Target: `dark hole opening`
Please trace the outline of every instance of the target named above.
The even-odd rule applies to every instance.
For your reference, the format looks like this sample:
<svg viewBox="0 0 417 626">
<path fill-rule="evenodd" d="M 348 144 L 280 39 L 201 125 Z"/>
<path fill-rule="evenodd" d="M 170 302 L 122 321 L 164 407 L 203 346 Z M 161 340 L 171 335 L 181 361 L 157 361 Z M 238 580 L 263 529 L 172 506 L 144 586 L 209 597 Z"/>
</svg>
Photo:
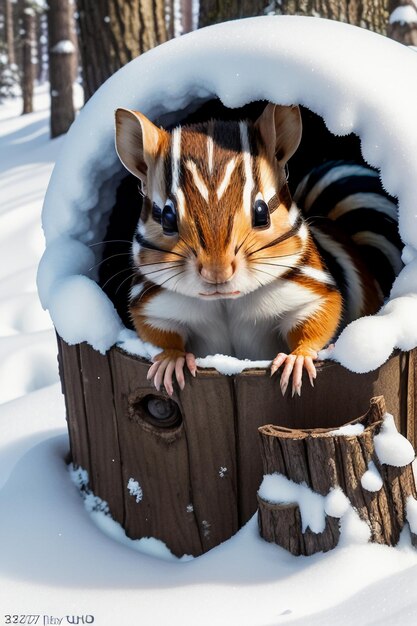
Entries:
<svg viewBox="0 0 417 626">
<path fill-rule="evenodd" d="M 134 421 L 143 420 L 151 425 L 161 429 L 176 429 L 182 424 L 182 414 L 177 404 L 171 399 L 160 396 L 149 394 L 141 399 L 131 403 L 131 416 Z"/>
</svg>

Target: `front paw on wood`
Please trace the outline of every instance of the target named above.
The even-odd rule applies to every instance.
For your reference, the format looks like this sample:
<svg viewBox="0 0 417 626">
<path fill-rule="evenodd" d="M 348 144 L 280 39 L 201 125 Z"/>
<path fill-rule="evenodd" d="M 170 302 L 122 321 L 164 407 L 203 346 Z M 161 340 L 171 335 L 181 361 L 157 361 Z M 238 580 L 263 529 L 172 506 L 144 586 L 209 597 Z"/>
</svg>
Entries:
<svg viewBox="0 0 417 626">
<path fill-rule="evenodd" d="M 303 370 L 306 370 L 312 387 L 314 387 L 314 381 L 317 375 L 316 369 L 312 360 L 318 357 L 316 352 L 315 356 L 293 353 L 289 354 L 283 353 L 279 353 L 272 362 L 271 367 L 271 376 L 282 366 L 284 366 L 281 374 L 280 383 L 281 393 L 284 397 L 292 375 L 292 398 L 296 395 L 301 396 L 302 380 Z"/>
<path fill-rule="evenodd" d="M 150 368 L 147 375 L 147 380 L 153 380 L 155 388 L 159 391 L 162 383 L 169 396 L 173 396 L 173 377 L 174 373 L 179 386 L 181 390 L 185 388 L 184 366 L 186 365 L 191 374 L 195 377 L 197 369 L 194 354 L 182 352 L 178 350 L 166 350 L 155 356 L 153 365 Z"/>
</svg>

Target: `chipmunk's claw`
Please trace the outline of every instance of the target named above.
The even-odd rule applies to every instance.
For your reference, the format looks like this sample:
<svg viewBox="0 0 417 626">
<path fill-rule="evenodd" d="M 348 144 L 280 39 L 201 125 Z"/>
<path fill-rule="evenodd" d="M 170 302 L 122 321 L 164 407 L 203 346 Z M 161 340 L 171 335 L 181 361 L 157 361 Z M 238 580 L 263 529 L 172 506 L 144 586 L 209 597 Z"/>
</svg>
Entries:
<svg viewBox="0 0 417 626">
<path fill-rule="evenodd" d="M 285 363 L 280 380 L 280 388 L 283 396 L 285 396 L 291 376 L 292 378 L 292 398 L 296 395 L 300 397 L 301 395 L 303 369 L 305 369 L 309 377 L 310 383 L 314 388 L 314 380 L 317 375 L 312 356 L 307 356 L 292 354 L 279 353 L 273 361 L 271 365 L 271 376 Z"/>
<path fill-rule="evenodd" d="M 157 391 L 159 391 L 162 384 L 169 396 L 172 396 L 174 391 L 173 382 L 173 376 L 175 371 L 175 377 L 181 390 L 185 387 L 184 367 L 185 363 L 193 378 L 196 376 L 197 367 L 195 361 L 195 356 L 189 352 L 184 355 L 163 357 L 163 352 L 155 358 L 161 357 L 153 363 L 149 369 L 147 376 L 147 380 L 152 380 Z"/>
</svg>

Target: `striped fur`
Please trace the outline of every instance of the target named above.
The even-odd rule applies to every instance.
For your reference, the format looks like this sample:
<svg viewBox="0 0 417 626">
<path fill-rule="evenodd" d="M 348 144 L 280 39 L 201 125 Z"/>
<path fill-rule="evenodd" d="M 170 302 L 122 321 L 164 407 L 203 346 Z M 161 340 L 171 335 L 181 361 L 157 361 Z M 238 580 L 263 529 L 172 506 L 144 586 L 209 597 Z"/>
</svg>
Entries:
<svg viewBox="0 0 417 626">
<path fill-rule="evenodd" d="M 176 128 L 169 136 L 139 114 L 130 112 L 128 133 L 132 133 L 132 114 L 138 119 L 136 140 L 129 139 L 129 150 L 125 150 L 123 120 L 117 122 L 117 146 L 122 162 L 144 182 L 146 196 L 132 251 L 137 273 L 131 289 L 130 311 L 138 334 L 163 349 L 161 358 L 171 358 L 188 350 L 200 355 L 217 352 L 233 354 L 241 358 L 273 358 L 286 342 L 293 355 L 312 357 L 334 337 L 344 316 L 345 321 L 377 311 L 386 290 L 381 278 L 376 283 L 357 251 L 359 244 L 364 249 L 376 244 L 375 236 L 384 237 L 385 227 L 373 231 L 374 239 L 366 235 L 375 212 L 374 196 L 382 197 L 383 193 L 373 171 L 346 164 L 335 164 L 313 172 L 302 183 L 297 191 L 299 207 L 292 201 L 286 181 L 285 164 L 298 146 L 301 129 L 296 107 L 269 107 L 256 122 L 228 122 L 213 120 L 206 123 Z M 367 192 L 370 206 L 351 209 L 343 204 L 347 196 L 346 190 L 337 196 L 338 202 L 330 202 L 330 191 L 348 178 L 355 182 L 351 194 Z M 168 200 L 176 209 L 178 233 L 165 234 L 161 226 L 161 212 Z M 254 203 L 259 200 L 268 203 L 270 224 L 262 228 L 254 228 Z M 340 234 L 334 235 L 329 224 L 323 225 L 316 215 L 330 217 L 333 210 L 336 225 L 344 223 L 351 240 Z M 390 206 L 384 204 L 382 211 L 391 233 L 393 219 Z M 366 230 L 355 229 L 353 214 L 366 217 Z M 303 213 L 317 217 L 311 229 Z M 396 258 L 390 247 L 390 268 Z M 134 141 L 138 147 L 137 154 L 131 155 Z M 156 131 L 161 133 L 159 142 L 154 139 Z M 359 192 L 359 180 L 364 186 Z"/>
<path fill-rule="evenodd" d="M 378 308 L 383 299 L 388 296 L 394 279 L 402 268 L 401 253 L 403 245 L 398 233 L 396 203 L 383 189 L 377 172 L 365 166 L 347 162 L 328 162 L 311 171 L 300 183 L 293 197 L 310 222 L 310 231 L 321 254 L 327 262 L 341 289 L 345 304 L 345 323 L 360 316 L 372 313 Z"/>
</svg>

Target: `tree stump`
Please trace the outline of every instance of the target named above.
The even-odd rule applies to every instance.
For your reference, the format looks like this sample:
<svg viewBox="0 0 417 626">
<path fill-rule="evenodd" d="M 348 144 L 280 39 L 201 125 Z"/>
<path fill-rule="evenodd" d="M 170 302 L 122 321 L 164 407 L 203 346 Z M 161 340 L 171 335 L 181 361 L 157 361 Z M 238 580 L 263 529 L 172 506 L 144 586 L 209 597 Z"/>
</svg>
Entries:
<svg viewBox="0 0 417 626">
<path fill-rule="evenodd" d="M 416 510 L 416 490 L 411 463 L 414 458 L 414 451 L 407 439 L 397 432 L 392 416 L 386 413 L 384 397 L 371 398 L 369 411 L 363 416 L 338 429 L 291 429 L 270 425 L 259 428 L 262 455 L 265 475 L 274 475 L 276 493 L 266 490 L 263 483 L 258 495 L 259 509 L 259 526 L 262 537 L 268 541 L 274 542 L 296 555 L 310 555 L 319 551 L 328 551 L 338 544 L 340 532 L 340 519 L 346 511 L 352 507 L 369 528 L 370 541 L 393 546 L 398 543 L 401 531 L 407 520 L 407 507 Z M 306 491 L 308 487 L 322 502 L 323 523 L 311 529 L 302 518 L 299 501 L 290 495 Z M 416 538 L 412 533 L 413 545 Z"/>
</svg>

